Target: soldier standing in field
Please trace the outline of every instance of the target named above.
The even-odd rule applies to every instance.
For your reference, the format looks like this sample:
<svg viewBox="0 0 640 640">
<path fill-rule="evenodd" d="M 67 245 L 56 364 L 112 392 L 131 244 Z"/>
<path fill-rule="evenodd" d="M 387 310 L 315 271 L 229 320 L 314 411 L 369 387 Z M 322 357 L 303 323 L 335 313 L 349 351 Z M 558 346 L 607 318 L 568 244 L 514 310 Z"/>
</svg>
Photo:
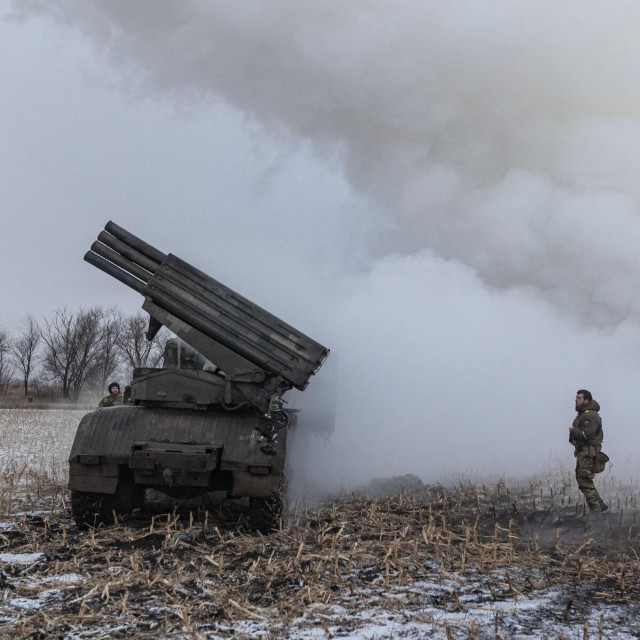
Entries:
<svg viewBox="0 0 640 640">
<path fill-rule="evenodd" d="M 592 395 L 588 390 L 582 389 L 577 391 L 575 402 L 575 408 L 578 413 L 569 430 L 569 441 L 575 448 L 574 454 L 576 458 L 576 478 L 578 486 L 584 495 L 591 511 L 602 512 L 609 510 L 607 504 L 603 501 L 595 487 L 593 481 L 595 475 L 594 466 L 596 457 L 600 452 L 603 439 L 602 421 L 598 412 L 600 408 L 599 403 L 592 399 Z"/>
<path fill-rule="evenodd" d="M 109 407 L 117 405 L 121 405 L 123 401 L 122 395 L 120 391 L 120 386 L 118 382 L 113 382 L 109 384 L 109 394 L 103 398 L 99 403 L 98 407 Z"/>
</svg>

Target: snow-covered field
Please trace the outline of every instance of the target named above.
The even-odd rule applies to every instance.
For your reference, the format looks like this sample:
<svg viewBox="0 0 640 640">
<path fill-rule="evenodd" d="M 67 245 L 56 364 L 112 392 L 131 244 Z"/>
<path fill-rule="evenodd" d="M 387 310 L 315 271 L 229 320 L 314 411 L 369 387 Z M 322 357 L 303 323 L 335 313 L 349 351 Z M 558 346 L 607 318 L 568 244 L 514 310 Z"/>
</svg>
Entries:
<svg viewBox="0 0 640 640">
<path fill-rule="evenodd" d="M 488 486 L 432 487 L 408 496 L 386 498 L 350 497 L 311 509 L 295 504 L 293 522 L 269 535 L 243 533 L 241 522 L 204 512 L 138 513 L 116 527 L 79 531 L 68 514 L 65 488 L 67 455 L 82 411 L 0 410 L 0 637 L 80 639 L 89 638 L 350 638 L 355 640 L 391 638 L 495 639 L 500 638 L 632 639 L 640 637 L 640 520 L 637 516 L 637 488 L 619 485 L 612 477 L 605 482 L 613 514 L 586 518 L 573 486 L 563 479 Z"/>
<path fill-rule="evenodd" d="M 24 467 L 26 471 L 43 474 L 52 479 L 67 482 L 67 459 L 78 423 L 86 411 L 81 410 L 0 409 L 0 472 L 4 476 L 11 473 L 20 472 Z"/>
</svg>

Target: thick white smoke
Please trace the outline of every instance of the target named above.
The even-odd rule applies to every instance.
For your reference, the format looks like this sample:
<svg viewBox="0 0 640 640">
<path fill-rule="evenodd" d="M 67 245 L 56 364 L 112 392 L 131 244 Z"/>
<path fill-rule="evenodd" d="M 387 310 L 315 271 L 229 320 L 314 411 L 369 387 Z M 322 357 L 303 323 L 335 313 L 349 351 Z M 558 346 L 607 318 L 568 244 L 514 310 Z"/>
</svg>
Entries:
<svg viewBox="0 0 640 640">
<path fill-rule="evenodd" d="M 550 448 L 565 444 L 573 391 L 586 385 L 616 405 L 620 379 L 638 378 L 634 362 L 628 362 L 628 348 L 638 345 L 640 247 L 640 84 L 640 7 L 634 2 L 535 1 L 397 2 L 267 2 L 34 0 L 16 3 L 16 15 L 36 10 L 82 30 L 119 72 L 129 93 L 173 100 L 184 109 L 222 101 L 277 135 L 308 139 L 318 156 L 339 161 L 346 180 L 372 213 L 368 226 L 350 219 L 343 226 L 368 230 L 363 271 L 348 270 L 341 227 L 333 224 L 327 242 L 343 243 L 332 272 L 316 282 L 308 265 L 291 278 L 300 293 L 311 286 L 316 294 L 308 332 L 330 343 L 340 371 L 337 437 L 327 450 L 316 446 L 310 466 L 336 465 L 331 474 L 345 484 L 367 475 L 411 471 L 430 478 L 449 472 L 492 469 L 525 470 L 544 464 Z M 282 307 L 294 309 L 297 300 L 287 300 Z"/>
<path fill-rule="evenodd" d="M 636 3 L 564 2 L 426 2 L 287 2 L 235 3 L 191 0 L 183 2 L 32 1 L 30 5 L 78 26 L 97 40 L 108 57 L 122 71 L 132 91 L 153 91 L 184 102 L 201 99 L 226 101 L 266 126 L 283 127 L 319 146 L 338 145 L 342 151 L 345 174 L 350 183 L 390 216 L 395 229 L 379 240 L 378 251 L 414 252 L 429 247 L 444 257 L 457 259 L 477 269 L 482 279 L 498 287 L 531 286 L 554 303 L 600 323 L 614 323 L 640 312 L 634 289 L 640 275 L 636 249 L 640 241 L 640 222 L 637 211 L 640 188 L 640 128 L 638 124 L 640 49 L 637 38 L 640 10 Z"/>
</svg>

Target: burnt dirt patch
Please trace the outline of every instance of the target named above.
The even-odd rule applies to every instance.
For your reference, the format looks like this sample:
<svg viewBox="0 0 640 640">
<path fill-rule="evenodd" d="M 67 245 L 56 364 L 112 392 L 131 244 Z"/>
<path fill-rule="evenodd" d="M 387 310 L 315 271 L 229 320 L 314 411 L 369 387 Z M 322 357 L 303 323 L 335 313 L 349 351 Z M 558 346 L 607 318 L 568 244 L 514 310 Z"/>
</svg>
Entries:
<svg viewBox="0 0 640 640">
<path fill-rule="evenodd" d="M 266 638 L 341 637 L 474 638 L 549 637 L 582 638 L 586 627 L 591 637 L 634 638 L 640 634 L 640 561 L 640 522 L 636 522 L 635 492 L 621 488 L 622 506 L 598 517 L 590 515 L 566 493 L 532 484 L 508 487 L 500 482 L 491 486 L 469 483 L 447 489 L 429 486 L 403 495 L 374 497 L 355 495 L 311 508 L 294 505 L 284 526 L 270 534 L 243 532 L 241 514 L 228 519 L 205 510 L 141 511 L 115 526 L 79 531 L 65 508 L 18 513 L 4 517 L 0 530 L 0 636 L 26 638 Z"/>
</svg>

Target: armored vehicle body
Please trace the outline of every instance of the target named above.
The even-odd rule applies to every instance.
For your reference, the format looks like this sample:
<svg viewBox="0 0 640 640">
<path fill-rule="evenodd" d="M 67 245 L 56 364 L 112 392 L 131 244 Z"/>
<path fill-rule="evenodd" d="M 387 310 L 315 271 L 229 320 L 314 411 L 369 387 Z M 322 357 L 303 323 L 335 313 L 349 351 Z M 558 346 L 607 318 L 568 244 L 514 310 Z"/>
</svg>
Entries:
<svg viewBox="0 0 640 640">
<path fill-rule="evenodd" d="M 179 338 L 168 341 L 163 368 L 136 368 L 122 405 L 98 409 L 86 415 L 79 425 L 69 458 L 72 512 L 77 523 L 85 526 L 112 522 L 115 517 L 143 505 L 146 488 L 152 488 L 176 498 L 192 497 L 217 490 L 230 498 L 248 498 L 255 516 L 267 526 L 277 519 L 282 499 L 287 429 L 294 417 L 283 409 L 283 394 L 292 387 L 303 391 L 329 354 L 329 350 L 212 278 L 171 254 L 166 255 L 110 221 L 86 255 L 85 260 L 145 296 L 143 308 L 150 316 L 147 338 L 152 339 L 164 325 Z"/>
</svg>

